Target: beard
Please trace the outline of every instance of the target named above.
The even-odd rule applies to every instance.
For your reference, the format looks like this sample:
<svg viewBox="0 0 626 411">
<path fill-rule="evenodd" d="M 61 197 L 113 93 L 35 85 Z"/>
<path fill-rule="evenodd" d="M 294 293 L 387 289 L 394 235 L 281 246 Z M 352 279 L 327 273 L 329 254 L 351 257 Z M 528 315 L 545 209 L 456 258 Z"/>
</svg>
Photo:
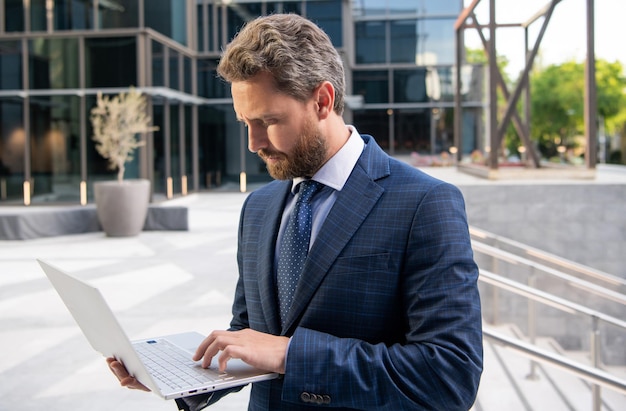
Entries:
<svg viewBox="0 0 626 411">
<path fill-rule="evenodd" d="M 327 154 L 327 145 L 325 140 L 319 131 L 315 129 L 311 121 L 307 120 L 304 125 L 303 129 L 291 153 L 289 154 L 277 151 L 262 149 L 257 152 L 266 164 L 269 173 L 274 179 L 283 180 L 287 180 L 299 177 L 312 177 L 321 167 L 325 163 Z M 279 160 L 272 162 L 268 162 L 266 157 L 272 157 Z"/>
</svg>

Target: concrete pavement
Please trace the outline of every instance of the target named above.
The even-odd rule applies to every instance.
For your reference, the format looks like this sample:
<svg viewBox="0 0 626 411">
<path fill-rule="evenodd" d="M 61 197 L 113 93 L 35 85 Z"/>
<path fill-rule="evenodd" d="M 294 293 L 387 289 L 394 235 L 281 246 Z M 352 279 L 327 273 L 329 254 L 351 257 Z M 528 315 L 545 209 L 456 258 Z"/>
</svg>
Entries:
<svg viewBox="0 0 626 411">
<path fill-rule="evenodd" d="M 134 238 L 107 238 L 101 232 L 22 241 L 0 241 L 0 411 L 58 411 L 72 409 L 99 411 L 175 410 L 175 405 L 152 394 L 122 389 L 107 368 L 103 358 L 90 347 L 35 260 L 41 258 L 92 283 L 101 289 L 131 339 L 191 330 L 204 333 L 228 327 L 232 297 L 237 276 L 236 257 L 236 239 L 239 210 L 246 195 L 236 192 L 214 192 L 193 195 L 171 201 L 189 207 L 189 231 L 147 231 Z M 461 174 L 449 167 L 424 171 L 456 184 L 500 184 Z M 245 410 L 249 391 L 245 390 L 222 400 L 211 409 L 218 411 Z M 626 180 L 626 172 L 599 176 L 594 184 Z"/>
</svg>

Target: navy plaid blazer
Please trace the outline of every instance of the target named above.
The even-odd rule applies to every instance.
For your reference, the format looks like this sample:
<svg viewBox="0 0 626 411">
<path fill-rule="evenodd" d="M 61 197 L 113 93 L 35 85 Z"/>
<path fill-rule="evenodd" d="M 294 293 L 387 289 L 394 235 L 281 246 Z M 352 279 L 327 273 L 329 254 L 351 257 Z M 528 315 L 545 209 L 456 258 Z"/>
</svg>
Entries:
<svg viewBox="0 0 626 411">
<path fill-rule="evenodd" d="M 241 211 L 238 244 L 239 277 L 233 308 L 232 329 L 250 328 L 267 333 L 291 336 L 284 378 L 252 384 L 249 410 L 357 409 L 362 410 L 468 410 L 474 402 L 482 370 L 482 341 L 480 301 L 477 286 L 478 269 L 473 259 L 463 198 L 459 190 L 387 155 L 370 136 L 363 136 L 366 146 L 346 184 L 340 192 L 309 253 L 289 317 L 281 330 L 276 297 L 274 266 L 274 252 L 282 211 L 291 186 L 291 181 L 274 181 L 249 195 Z"/>
</svg>

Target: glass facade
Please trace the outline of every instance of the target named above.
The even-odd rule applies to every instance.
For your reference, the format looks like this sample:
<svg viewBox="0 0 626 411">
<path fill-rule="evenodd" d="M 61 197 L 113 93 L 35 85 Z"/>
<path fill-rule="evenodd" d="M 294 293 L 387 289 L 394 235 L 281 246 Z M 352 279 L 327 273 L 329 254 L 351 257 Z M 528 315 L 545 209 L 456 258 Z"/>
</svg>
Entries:
<svg viewBox="0 0 626 411">
<path fill-rule="evenodd" d="M 301 0 L 297 1 L 201 0 L 0 0 L 0 145 L 0 204 L 58 203 L 70 204 L 92 202 L 92 182 L 115 177 L 115 172 L 95 149 L 89 117 L 98 92 L 112 96 L 134 85 L 147 96 L 150 117 L 158 130 L 141 137 L 146 143 L 127 166 L 125 178 L 150 178 L 155 200 L 223 186 L 238 190 L 242 172 L 249 184 L 271 180 L 261 159 L 247 150 L 246 133 L 232 111 L 229 86 L 215 75 L 221 50 L 249 19 L 270 13 L 291 12 L 304 15 L 325 29 L 346 64 L 348 103 L 345 113 L 346 122 L 375 137 L 379 144 L 393 156 L 413 152 L 438 153 L 451 147 L 453 139 L 454 73 L 454 23 L 462 7 L 462 0 Z M 464 101 L 480 106 L 482 99 L 481 73 L 464 70 Z M 469 128 L 481 121 L 479 109 L 464 113 L 464 124 Z M 473 149 L 472 133 L 464 132 L 464 152 Z"/>
</svg>

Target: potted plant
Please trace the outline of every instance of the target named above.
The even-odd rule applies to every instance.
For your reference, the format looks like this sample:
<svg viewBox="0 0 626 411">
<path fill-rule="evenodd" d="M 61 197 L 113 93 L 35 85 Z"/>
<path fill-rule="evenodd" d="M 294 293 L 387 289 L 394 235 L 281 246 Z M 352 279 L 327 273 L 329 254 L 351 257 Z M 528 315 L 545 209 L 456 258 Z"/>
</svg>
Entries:
<svg viewBox="0 0 626 411">
<path fill-rule="evenodd" d="M 145 179 L 134 179 L 124 180 L 125 164 L 133 159 L 134 150 L 146 143 L 138 138 L 138 135 L 159 129 L 151 125 L 151 120 L 146 111 L 147 102 L 144 95 L 131 87 L 128 92 L 122 92 L 113 97 L 103 96 L 101 92 L 98 93 L 96 106 L 92 108 L 90 118 L 93 128 L 93 139 L 96 143 L 96 149 L 109 163 L 110 168 L 117 171 L 117 180 L 94 182 L 94 194 L 98 219 L 106 235 L 114 237 L 137 235 L 144 226 L 150 198 L 150 182 Z"/>
</svg>

